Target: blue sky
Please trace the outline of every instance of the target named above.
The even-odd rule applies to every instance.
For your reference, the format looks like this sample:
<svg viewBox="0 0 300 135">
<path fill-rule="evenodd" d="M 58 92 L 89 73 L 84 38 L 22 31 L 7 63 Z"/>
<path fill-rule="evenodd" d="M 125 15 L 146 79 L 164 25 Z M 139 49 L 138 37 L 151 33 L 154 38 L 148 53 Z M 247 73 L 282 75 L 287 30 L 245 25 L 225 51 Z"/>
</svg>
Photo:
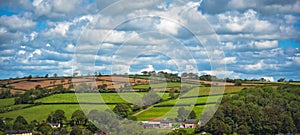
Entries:
<svg viewBox="0 0 300 135">
<path fill-rule="evenodd" d="M 42 76 L 55 73 L 59 75 L 70 76 L 73 71 L 83 74 L 98 72 L 106 74 L 119 73 L 138 73 L 144 70 L 162 70 L 175 73 L 190 72 L 196 72 L 200 74 L 214 74 L 221 77 L 244 78 L 248 79 L 265 77 L 275 81 L 279 78 L 283 77 L 287 79 L 300 80 L 300 0 L 164 0 L 145 1 L 127 0 L 123 1 L 113 0 L 92 0 L 88 1 L 80 0 L 10 0 L 0 2 L 0 79 L 37 75 Z"/>
</svg>

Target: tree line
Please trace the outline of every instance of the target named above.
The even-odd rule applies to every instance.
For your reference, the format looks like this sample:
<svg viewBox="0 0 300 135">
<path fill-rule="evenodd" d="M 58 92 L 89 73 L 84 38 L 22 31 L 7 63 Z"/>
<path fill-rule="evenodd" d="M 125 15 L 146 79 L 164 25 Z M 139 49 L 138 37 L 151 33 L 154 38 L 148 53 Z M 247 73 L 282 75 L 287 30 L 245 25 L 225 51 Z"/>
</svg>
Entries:
<svg viewBox="0 0 300 135">
<path fill-rule="evenodd" d="M 300 133 L 300 87 L 295 85 L 282 85 L 275 89 L 269 86 L 265 86 L 252 88 L 244 88 L 239 94 L 233 95 L 228 95 L 224 97 L 218 109 L 213 117 L 209 121 L 206 125 L 197 128 L 197 131 L 200 132 L 205 131 L 214 134 L 231 134 L 235 133 L 242 134 L 275 134 Z M 205 112 L 201 118 L 210 115 L 209 112 Z"/>
</svg>

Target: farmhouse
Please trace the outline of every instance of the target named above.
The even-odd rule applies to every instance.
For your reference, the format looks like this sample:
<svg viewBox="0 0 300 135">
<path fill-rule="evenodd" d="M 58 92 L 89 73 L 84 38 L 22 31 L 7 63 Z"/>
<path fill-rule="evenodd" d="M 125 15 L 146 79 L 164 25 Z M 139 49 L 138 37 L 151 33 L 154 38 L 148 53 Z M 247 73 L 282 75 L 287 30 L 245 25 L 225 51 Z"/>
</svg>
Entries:
<svg viewBox="0 0 300 135">
<path fill-rule="evenodd" d="M 172 121 L 164 119 L 152 119 L 154 120 L 144 121 L 140 122 L 141 125 L 145 128 L 155 128 L 168 129 L 172 129 Z"/>
<path fill-rule="evenodd" d="M 200 121 L 196 119 L 187 119 L 184 123 L 184 128 L 196 128 L 197 125 L 201 123 L 199 123 Z"/>
<path fill-rule="evenodd" d="M 53 128 L 57 128 L 61 127 L 60 123 L 49 123 L 49 125 Z"/>
</svg>

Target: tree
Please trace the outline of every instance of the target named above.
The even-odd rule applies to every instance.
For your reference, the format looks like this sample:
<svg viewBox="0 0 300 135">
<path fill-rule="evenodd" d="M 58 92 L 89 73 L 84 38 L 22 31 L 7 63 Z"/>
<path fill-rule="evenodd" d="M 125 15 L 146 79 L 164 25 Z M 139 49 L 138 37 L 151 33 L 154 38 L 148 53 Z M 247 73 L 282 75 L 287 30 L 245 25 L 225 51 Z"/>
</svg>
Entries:
<svg viewBox="0 0 300 135">
<path fill-rule="evenodd" d="M 81 110 L 75 110 L 77 111 L 73 112 L 71 119 L 75 122 L 76 125 L 85 125 L 88 119 L 86 117 L 83 111 Z"/>
<path fill-rule="evenodd" d="M 196 114 L 194 110 L 192 110 L 188 116 L 189 119 L 196 119 Z"/>
<path fill-rule="evenodd" d="M 148 71 L 143 71 L 141 72 L 143 75 L 147 75 Z"/>
<path fill-rule="evenodd" d="M 55 72 L 53 75 L 54 78 L 57 78 L 58 76 Z"/>
<path fill-rule="evenodd" d="M 285 80 L 285 78 L 281 78 L 276 81 L 280 82 L 284 82 Z"/>
<path fill-rule="evenodd" d="M 160 96 L 155 92 L 154 91 L 150 91 L 150 92 L 142 97 L 143 105 L 148 106 L 158 102 L 162 100 Z"/>
<path fill-rule="evenodd" d="M 45 78 L 48 78 L 49 75 L 47 74 L 46 73 Z"/>
<path fill-rule="evenodd" d="M 14 130 L 26 130 L 28 126 L 28 123 L 23 116 L 18 116 L 14 122 L 13 127 Z"/>
<path fill-rule="evenodd" d="M 40 124 L 37 130 L 43 134 L 44 135 L 51 135 L 52 134 L 52 130 L 51 126 L 47 123 L 44 123 Z"/>
<path fill-rule="evenodd" d="M 189 112 L 187 109 L 186 111 L 184 107 L 180 107 L 177 112 L 177 120 L 181 122 L 185 121 L 188 117 L 189 113 Z"/>
<path fill-rule="evenodd" d="M 27 78 L 28 81 L 32 79 L 32 75 L 29 75 Z"/>
<path fill-rule="evenodd" d="M 235 80 L 235 84 L 233 85 L 237 86 L 241 86 L 242 85 L 242 81 L 240 79 L 236 79 L 238 80 Z"/>
<path fill-rule="evenodd" d="M 174 130 L 171 132 L 166 135 L 189 135 L 187 131 L 183 129 L 178 129 Z"/>
<path fill-rule="evenodd" d="M 237 133 L 243 135 L 248 135 L 249 132 L 247 126 L 243 125 L 239 126 L 237 129 Z"/>
<path fill-rule="evenodd" d="M 76 126 L 77 127 L 74 127 L 70 133 L 70 135 L 83 135 L 82 130 L 81 128 L 80 130 L 80 128 Z"/>
<path fill-rule="evenodd" d="M 47 122 L 54 123 L 58 123 L 62 124 L 63 121 L 67 121 L 66 120 L 65 112 L 62 110 L 56 110 L 55 112 L 50 114 L 47 119 Z"/>
<path fill-rule="evenodd" d="M 169 92 L 169 96 L 171 99 L 175 99 L 176 98 L 175 95 L 175 90 L 173 89 L 172 88 Z"/>
<path fill-rule="evenodd" d="M 120 117 L 124 118 L 128 117 L 128 116 L 132 111 L 132 110 L 131 106 L 125 103 L 118 103 L 113 110 L 113 112 L 120 116 Z"/>
</svg>

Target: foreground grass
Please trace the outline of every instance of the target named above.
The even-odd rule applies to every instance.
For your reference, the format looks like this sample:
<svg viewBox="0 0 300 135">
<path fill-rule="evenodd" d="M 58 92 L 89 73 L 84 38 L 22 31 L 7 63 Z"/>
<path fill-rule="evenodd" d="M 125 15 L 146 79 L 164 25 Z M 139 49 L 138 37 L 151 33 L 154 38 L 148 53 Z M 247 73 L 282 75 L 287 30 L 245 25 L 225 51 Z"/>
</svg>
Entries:
<svg viewBox="0 0 300 135">
<path fill-rule="evenodd" d="M 65 105 L 41 105 L 14 111 L 5 113 L 1 113 L 1 117 L 11 118 L 15 119 L 16 117 L 20 115 L 24 117 L 27 121 L 37 120 L 39 121 L 46 120 L 49 114 L 59 109 L 64 110 L 67 118 L 69 121 L 71 118 L 71 116 L 74 111 L 77 110 L 81 109 L 80 105 L 76 104 L 67 105 L 67 104 Z M 96 105 L 86 104 L 82 106 L 83 108 L 83 110 L 89 111 L 94 109 L 101 110 L 105 110 L 108 106 L 108 108 L 113 109 L 114 107 L 114 105 L 108 105 L 110 106 L 102 105 Z"/>
<path fill-rule="evenodd" d="M 0 108 L 1 108 L 14 105 L 14 98 L 8 98 L 4 99 L 0 99 Z"/>
</svg>

